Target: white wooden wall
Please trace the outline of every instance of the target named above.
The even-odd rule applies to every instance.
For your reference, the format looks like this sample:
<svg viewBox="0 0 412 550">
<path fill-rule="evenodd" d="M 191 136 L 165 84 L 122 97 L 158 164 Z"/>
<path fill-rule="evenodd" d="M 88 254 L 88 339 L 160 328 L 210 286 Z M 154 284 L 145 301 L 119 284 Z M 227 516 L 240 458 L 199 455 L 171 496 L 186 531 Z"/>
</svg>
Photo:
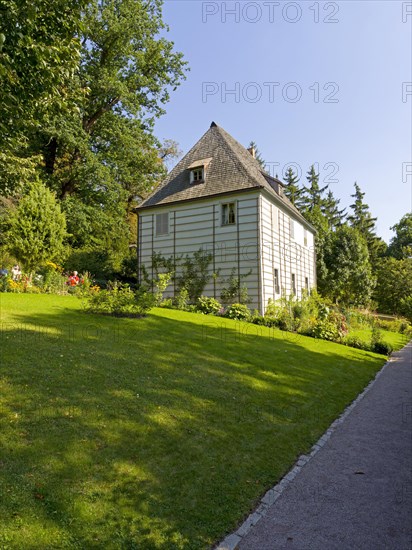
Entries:
<svg viewBox="0 0 412 550">
<path fill-rule="evenodd" d="M 192 256 L 199 249 L 212 253 L 213 259 L 209 267 L 210 274 L 219 271 L 219 278 L 215 283 L 212 278 L 204 290 L 205 295 L 220 299 L 221 290 L 225 284 L 221 279 L 228 279 L 234 267 L 236 275 L 251 272 L 249 276 L 241 282 L 246 284 L 251 302 L 248 306 L 263 313 L 269 298 L 276 299 L 280 298 L 282 291 L 287 297 L 292 293 L 291 274 L 295 273 L 297 297 L 301 296 L 302 291 L 305 287 L 305 276 L 309 281 L 309 288 L 316 286 L 314 242 L 313 234 L 307 230 L 307 244 L 304 243 L 304 227 L 300 221 L 294 219 L 294 239 L 290 235 L 290 213 L 268 196 L 256 192 L 248 194 L 242 193 L 221 199 L 208 199 L 185 204 L 165 206 L 144 211 L 139 216 L 139 243 L 138 247 L 139 265 L 144 265 L 152 278 L 152 253 L 156 252 L 166 257 Z M 237 210 L 237 225 L 221 226 L 221 204 L 235 201 Z M 155 232 L 156 214 L 169 211 L 169 234 L 156 237 Z M 275 292 L 274 269 L 279 269 L 279 279 L 280 293 Z M 164 296 L 173 298 L 176 288 L 171 284 Z"/>
<path fill-rule="evenodd" d="M 306 233 L 306 245 L 304 241 L 305 229 L 301 221 L 293 217 L 294 234 L 291 238 L 290 227 L 291 214 L 273 201 L 263 195 L 260 199 L 261 205 L 261 230 L 262 266 L 262 301 L 266 306 L 269 298 L 275 300 L 281 297 L 282 292 L 288 297 L 292 292 L 292 272 L 296 278 L 296 295 L 299 299 L 305 286 L 305 277 L 308 277 L 309 289 L 316 287 L 316 276 L 314 242 L 314 236 L 308 229 Z M 274 270 L 279 269 L 279 293 L 275 292 Z"/>
<path fill-rule="evenodd" d="M 225 283 L 221 280 L 229 277 L 233 267 L 236 275 L 251 272 L 249 276 L 242 281 L 247 285 L 252 309 L 260 309 L 259 257 L 258 244 L 258 193 L 248 194 L 243 193 L 220 199 L 213 199 L 178 205 L 166 206 L 142 212 L 139 216 L 139 263 L 144 265 L 151 276 L 152 272 L 152 253 L 156 252 L 166 257 L 192 256 L 199 249 L 212 253 L 213 259 L 209 267 L 211 273 L 219 271 L 219 279 L 214 283 L 212 279 L 204 290 L 204 295 L 216 297 L 220 301 L 220 294 Z M 235 201 L 237 210 L 237 225 L 221 226 L 221 204 Z M 155 237 L 155 226 L 156 214 L 169 211 L 169 235 Z M 171 285 L 164 296 L 172 297 L 176 289 Z"/>
</svg>

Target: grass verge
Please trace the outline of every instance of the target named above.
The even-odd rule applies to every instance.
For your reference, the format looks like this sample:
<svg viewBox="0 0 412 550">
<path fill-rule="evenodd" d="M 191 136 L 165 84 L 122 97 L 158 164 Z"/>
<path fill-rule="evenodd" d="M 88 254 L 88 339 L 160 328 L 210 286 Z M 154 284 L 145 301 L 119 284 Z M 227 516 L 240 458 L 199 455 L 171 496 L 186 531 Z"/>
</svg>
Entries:
<svg viewBox="0 0 412 550">
<path fill-rule="evenodd" d="M 5 548 L 78 548 L 200 549 L 208 547 L 234 529 L 269 487 L 284 475 L 299 454 L 304 453 L 364 387 L 386 360 L 376 354 L 263 327 L 160 308 L 144 319 L 115 319 L 82 313 L 77 298 L 46 295 L 1 294 L 0 298 L 1 344 L 0 393 L 0 494 L 0 547 Z"/>
</svg>

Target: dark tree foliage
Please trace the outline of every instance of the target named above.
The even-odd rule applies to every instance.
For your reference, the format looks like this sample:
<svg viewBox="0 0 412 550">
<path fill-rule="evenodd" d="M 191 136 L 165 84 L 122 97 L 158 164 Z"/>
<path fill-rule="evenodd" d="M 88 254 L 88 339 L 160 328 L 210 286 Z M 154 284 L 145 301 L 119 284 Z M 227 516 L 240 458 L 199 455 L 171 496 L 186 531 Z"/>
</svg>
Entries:
<svg viewBox="0 0 412 550">
<path fill-rule="evenodd" d="M 337 303 L 347 306 L 365 306 L 369 304 L 375 283 L 370 263 L 367 245 L 365 240 L 356 229 L 344 225 L 328 233 L 325 239 L 323 249 L 323 257 L 326 269 L 326 275 L 319 277 L 318 282 L 320 292 Z"/>
<path fill-rule="evenodd" d="M 392 238 L 387 251 L 388 255 L 398 259 L 412 258 L 412 213 L 407 213 L 402 217 L 400 221 L 391 228 L 391 230 L 395 231 L 395 236 Z"/>
<path fill-rule="evenodd" d="M 299 208 L 300 204 L 300 198 L 302 194 L 303 190 L 299 185 L 299 179 L 297 175 L 290 166 L 284 176 L 284 180 L 287 185 L 284 189 L 284 192 L 286 196 L 293 204 Z"/>
<path fill-rule="evenodd" d="M 248 149 L 254 148 L 255 154 L 255 158 L 258 162 L 263 170 L 267 169 L 266 168 L 266 163 L 261 154 L 261 153 L 258 148 L 256 143 L 253 141 L 251 141 L 248 148 L 250 148 Z"/>
<path fill-rule="evenodd" d="M 323 213 L 328 223 L 329 229 L 335 229 L 343 224 L 345 220 L 345 209 L 339 209 L 340 199 L 336 199 L 331 190 L 329 190 L 324 202 L 323 209 Z"/>
</svg>

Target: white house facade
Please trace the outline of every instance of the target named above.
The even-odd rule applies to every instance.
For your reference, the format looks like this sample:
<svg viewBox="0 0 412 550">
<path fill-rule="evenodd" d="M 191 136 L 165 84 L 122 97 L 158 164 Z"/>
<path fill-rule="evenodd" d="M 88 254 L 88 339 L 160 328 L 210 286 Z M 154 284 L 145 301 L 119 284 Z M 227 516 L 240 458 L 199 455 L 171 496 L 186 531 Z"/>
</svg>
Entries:
<svg viewBox="0 0 412 550">
<path fill-rule="evenodd" d="M 264 314 L 269 298 L 276 300 L 283 295 L 300 297 L 304 289 L 308 290 L 316 286 L 316 267 L 313 228 L 283 194 L 283 183 L 265 172 L 251 153 L 213 122 L 211 127 L 170 173 L 163 184 L 138 207 L 138 262 L 140 275 L 144 269 L 153 279 L 154 273 L 153 258 L 155 254 L 171 259 L 177 276 L 179 275 L 179 258 L 191 257 L 199 250 L 210 256 L 210 278 L 202 294 L 220 300 L 221 291 L 226 286 L 231 275 L 237 276 L 247 288 L 250 301 L 249 307 Z M 173 297 L 178 291 L 176 279 L 165 293 L 165 297 Z"/>
</svg>

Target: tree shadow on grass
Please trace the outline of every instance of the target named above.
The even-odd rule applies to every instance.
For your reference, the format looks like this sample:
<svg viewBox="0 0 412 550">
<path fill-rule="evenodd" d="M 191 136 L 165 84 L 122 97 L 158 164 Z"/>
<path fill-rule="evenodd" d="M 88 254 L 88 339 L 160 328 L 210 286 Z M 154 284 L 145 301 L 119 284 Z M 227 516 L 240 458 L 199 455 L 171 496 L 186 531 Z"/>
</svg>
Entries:
<svg viewBox="0 0 412 550">
<path fill-rule="evenodd" d="M 186 549 L 206 548 L 232 530 L 256 503 L 260 495 L 289 469 L 298 455 L 308 450 L 330 423 L 361 390 L 384 361 L 372 354 L 304 338 L 290 340 L 278 331 L 174 312 L 159 312 L 140 320 L 102 318 L 67 309 L 52 314 L 14 315 L 13 325 L 3 324 L 1 333 L 2 445 L 3 500 L 0 507 L 12 544 L 31 547 L 34 540 L 41 547 L 78 547 Z"/>
</svg>

